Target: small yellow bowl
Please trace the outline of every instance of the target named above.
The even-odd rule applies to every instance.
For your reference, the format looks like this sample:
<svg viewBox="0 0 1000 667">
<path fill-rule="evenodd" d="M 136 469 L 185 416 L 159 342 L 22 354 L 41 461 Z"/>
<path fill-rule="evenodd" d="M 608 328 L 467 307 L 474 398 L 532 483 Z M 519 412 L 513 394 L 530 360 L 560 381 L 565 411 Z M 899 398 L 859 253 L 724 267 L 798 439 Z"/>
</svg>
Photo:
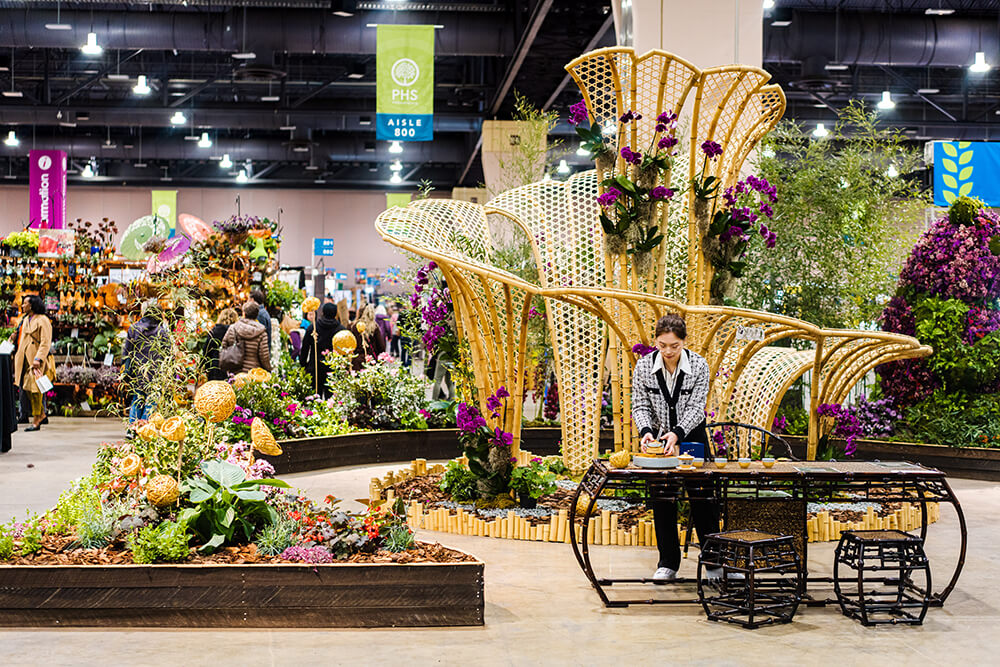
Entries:
<svg viewBox="0 0 1000 667">
<path fill-rule="evenodd" d="M 716 467 L 720 469 L 725 467 L 729 460 L 725 458 L 715 458 L 714 461 Z"/>
<path fill-rule="evenodd" d="M 744 469 L 749 467 L 751 464 L 751 459 L 747 458 L 740 458 L 738 461 L 739 466 Z"/>
<path fill-rule="evenodd" d="M 690 467 L 692 462 L 695 458 L 689 454 L 682 454 L 677 457 L 679 461 L 681 466 L 686 467 Z"/>
<path fill-rule="evenodd" d="M 693 467 L 695 468 L 699 468 L 703 467 L 704 463 L 705 462 L 703 458 L 694 458 L 692 462 Z"/>
<path fill-rule="evenodd" d="M 774 466 L 775 462 L 775 458 L 764 458 L 760 460 L 764 468 L 770 468 Z"/>
</svg>

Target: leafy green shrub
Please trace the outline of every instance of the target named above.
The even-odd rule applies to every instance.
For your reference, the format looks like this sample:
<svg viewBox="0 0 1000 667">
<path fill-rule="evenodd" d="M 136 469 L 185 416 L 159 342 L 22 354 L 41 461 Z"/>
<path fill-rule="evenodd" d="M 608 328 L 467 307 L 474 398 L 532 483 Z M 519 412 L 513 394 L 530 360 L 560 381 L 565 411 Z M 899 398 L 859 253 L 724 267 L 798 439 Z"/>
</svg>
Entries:
<svg viewBox="0 0 1000 667">
<path fill-rule="evenodd" d="M 14 540 L 13 527 L 10 523 L 4 525 L 0 525 L 0 561 L 5 560 L 9 560 L 12 556 L 14 552 Z"/>
<path fill-rule="evenodd" d="M 971 225 L 975 220 L 980 210 L 984 208 L 984 204 L 977 199 L 964 196 L 955 200 L 948 209 L 948 218 L 953 222 L 962 225 Z"/>
<path fill-rule="evenodd" d="M 286 312 L 290 310 L 301 303 L 304 297 L 301 291 L 294 288 L 287 282 L 281 279 L 275 278 L 267 284 L 266 295 L 266 305 L 276 307 Z"/>
<path fill-rule="evenodd" d="M 77 479 L 71 483 L 70 487 L 61 493 L 54 509 L 50 514 L 50 521 L 54 529 L 62 532 L 78 525 L 84 517 L 93 515 L 93 513 L 100 510 L 101 503 L 99 494 L 96 488 L 95 475 L 89 477 Z"/>
<path fill-rule="evenodd" d="M 42 547 L 42 543 L 44 535 L 44 528 L 42 524 L 42 518 L 35 514 L 28 512 L 21 528 L 21 540 L 20 553 L 25 556 L 32 555 L 39 552 Z"/>
<path fill-rule="evenodd" d="M 101 548 L 107 546 L 112 540 L 112 536 L 124 511 L 123 507 L 118 503 L 111 503 L 106 505 L 99 504 L 95 507 L 88 507 L 80 514 L 75 523 L 78 544 L 84 549 Z"/>
<path fill-rule="evenodd" d="M 542 464 L 551 472 L 557 475 L 566 475 L 570 472 L 569 469 L 565 464 L 561 457 L 555 456 L 550 456 L 542 459 Z"/>
<path fill-rule="evenodd" d="M 510 488 L 522 495 L 527 494 L 532 498 L 537 499 L 544 495 L 552 493 L 556 491 L 555 479 L 556 475 L 543 465 L 540 458 L 535 458 L 526 466 L 515 467 L 511 473 Z"/>
<path fill-rule="evenodd" d="M 300 526 L 299 522 L 279 514 L 278 519 L 265 527 L 259 532 L 254 542 L 259 553 L 269 556 L 278 556 L 286 549 L 296 544 L 296 537 Z"/>
<path fill-rule="evenodd" d="M 128 547 L 133 553 L 133 559 L 135 563 L 144 564 L 159 562 L 175 562 L 185 560 L 189 557 L 189 549 L 188 544 L 189 536 L 183 524 L 171 521 L 165 521 L 156 526 L 147 526 L 141 529 L 127 540 Z"/>
<path fill-rule="evenodd" d="M 474 500 L 477 496 L 476 476 L 466 467 L 456 460 L 448 461 L 446 469 L 439 486 L 455 500 L 460 501 Z"/>
<path fill-rule="evenodd" d="M 384 546 L 387 551 L 394 552 L 400 552 L 405 551 L 413 546 L 414 542 L 414 536 L 409 527 L 405 525 L 394 525 L 390 526 L 384 539 Z"/>
<path fill-rule="evenodd" d="M 967 392 L 950 392 L 942 387 L 925 400 L 907 409 L 905 424 L 901 424 L 897 432 L 898 439 L 907 440 L 958 447 L 973 446 L 1000 446 L 1000 394 L 975 394 Z"/>
<path fill-rule="evenodd" d="M 205 477 L 185 479 L 181 491 L 187 494 L 194 507 L 185 508 L 179 515 L 177 521 L 190 528 L 203 543 L 199 551 L 211 552 L 222 546 L 247 541 L 263 526 L 277 521 L 277 512 L 267 504 L 265 494 L 258 486 L 268 486 L 290 488 L 286 482 L 276 479 L 262 479 L 246 480 L 246 473 L 241 467 L 218 459 L 202 461 L 200 468 Z"/>
<path fill-rule="evenodd" d="M 326 383 L 336 399 L 333 406 L 340 418 L 345 419 L 353 426 L 366 429 L 398 429 L 402 427 L 404 416 L 419 413 L 427 404 L 426 395 L 429 384 L 426 380 L 414 376 L 397 361 L 384 357 L 367 362 L 358 373 L 349 373 L 349 360 L 346 356 L 330 354 L 326 361 L 331 370 Z"/>
<path fill-rule="evenodd" d="M 799 408 L 788 407 L 790 408 L 783 408 L 781 414 L 785 417 L 786 423 L 784 433 L 788 435 L 799 436 L 806 435 L 808 432 L 809 416 L 806 410 Z"/>
</svg>

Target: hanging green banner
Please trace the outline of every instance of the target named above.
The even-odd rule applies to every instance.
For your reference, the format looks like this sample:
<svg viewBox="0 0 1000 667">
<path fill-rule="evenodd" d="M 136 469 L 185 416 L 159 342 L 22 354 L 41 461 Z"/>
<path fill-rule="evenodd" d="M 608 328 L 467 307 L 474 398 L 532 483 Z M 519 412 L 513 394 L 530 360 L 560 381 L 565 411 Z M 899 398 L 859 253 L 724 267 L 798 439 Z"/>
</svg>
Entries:
<svg viewBox="0 0 1000 667">
<path fill-rule="evenodd" d="M 168 236 L 173 237 L 176 233 L 177 212 L 176 212 L 177 190 L 166 191 L 152 190 L 152 214 L 167 221 Z"/>
<path fill-rule="evenodd" d="M 395 206 L 405 207 L 411 200 L 411 193 L 400 193 L 396 192 L 394 193 L 386 193 L 387 208 L 391 208 Z"/>
<path fill-rule="evenodd" d="M 428 141 L 433 139 L 434 43 L 434 25 L 379 25 L 377 29 L 377 73 L 376 138 L 380 140 L 409 141 Z"/>
</svg>

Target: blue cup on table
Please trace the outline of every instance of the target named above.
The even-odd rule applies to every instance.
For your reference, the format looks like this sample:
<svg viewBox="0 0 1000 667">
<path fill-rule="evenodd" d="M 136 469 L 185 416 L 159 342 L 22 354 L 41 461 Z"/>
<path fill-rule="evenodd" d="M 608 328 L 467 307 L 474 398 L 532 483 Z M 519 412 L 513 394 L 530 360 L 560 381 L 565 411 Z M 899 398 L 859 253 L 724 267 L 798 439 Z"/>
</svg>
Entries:
<svg viewBox="0 0 1000 667">
<path fill-rule="evenodd" d="M 682 442 L 679 447 L 679 454 L 688 454 L 697 459 L 705 459 L 705 447 L 704 443 L 698 442 Z"/>
</svg>

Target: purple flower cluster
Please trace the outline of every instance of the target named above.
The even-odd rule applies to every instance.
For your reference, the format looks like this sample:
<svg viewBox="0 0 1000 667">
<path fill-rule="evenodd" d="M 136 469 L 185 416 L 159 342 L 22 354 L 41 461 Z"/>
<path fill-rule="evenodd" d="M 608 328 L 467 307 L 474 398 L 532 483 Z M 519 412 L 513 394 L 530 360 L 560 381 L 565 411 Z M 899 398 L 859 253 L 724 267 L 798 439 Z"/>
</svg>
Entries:
<svg viewBox="0 0 1000 667">
<path fill-rule="evenodd" d="M 495 419 L 499 417 L 498 411 L 502 406 L 502 399 L 511 396 L 504 386 L 500 386 L 494 394 L 489 397 L 486 402 L 487 408 Z"/>
<path fill-rule="evenodd" d="M 724 243 L 734 238 L 740 241 L 748 241 L 749 238 L 742 227 L 736 225 L 733 225 L 719 235 L 720 241 Z"/>
<path fill-rule="evenodd" d="M 508 447 L 512 446 L 513 440 L 512 434 L 504 431 L 499 427 L 495 427 L 493 441 L 494 446 L 499 447 Z"/>
<path fill-rule="evenodd" d="M 1000 329 L 1000 311 L 976 306 L 972 306 L 967 313 L 966 326 L 966 330 L 964 338 L 965 342 L 971 345 L 991 333 Z"/>
<path fill-rule="evenodd" d="M 422 309 L 422 317 L 427 329 L 422 338 L 425 346 L 429 351 L 433 351 L 437 343 L 448 331 L 447 323 L 450 317 L 452 309 L 452 302 L 448 288 L 433 288 L 430 292 L 427 302 Z"/>
<path fill-rule="evenodd" d="M 673 190 L 664 186 L 655 186 L 650 192 L 648 197 L 652 200 L 667 200 L 672 199 L 675 194 Z"/>
<path fill-rule="evenodd" d="M 642 115 L 632 110 L 629 110 L 618 119 L 620 123 L 626 124 L 632 121 L 637 121 L 642 119 Z"/>
<path fill-rule="evenodd" d="M 869 402 L 863 394 L 854 405 L 845 407 L 844 411 L 854 416 L 858 422 L 862 433 L 865 437 L 886 438 L 894 434 L 896 424 L 902 417 L 901 412 L 896 409 L 892 400 L 887 398 Z"/>
<path fill-rule="evenodd" d="M 863 435 L 862 427 L 856 415 L 839 404 L 820 404 L 817 408 L 817 415 L 832 417 L 836 423 L 831 436 L 844 439 L 846 443 L 844 452 L 845 456 L 853 456 L 856 451 L 856 440 Z"/>
<path fill-rule="evenodd" d="M 709 140 L 702 142 L 701 149 L 708 159 L 714 159 L 722 155 L 723 151 L 719 143 Z"/>
<path fill-rule="evenodd" d="M 292 546 L 285 549 L 280 555 L 283 560 L 313 564 L 332 563 L 334 559 L 332 553 L 324 547 L 320 546 L 307 547 L 297 546 Z"/>
<path fill-rule="evenodd" d="M 485 420 L 477 409 L 463 402 L 458 405 L 456 416 L 456 422 L 458 429 L 465 433 L 473 433 L 481 427 L 485 427 L 487 424 Z"/>
<path fill-rule="evenodd" d="M 775 417 L 772 426 L 772 431 L 777 434 L 782 434 L 786 432 L 788 426 L 787 422 L 787 418 L 783 415 L 779 415 Z"/>
<path fill-rule="evenodd" d="M 766 247 L 770 249 L 774 248 L 777 241 L 777 237 L 776 233 L 769 229 L 765 224 L 761 224 L 759 231 L 765 242 Z"/>
<path fill-rule="evenodd" d="M 620 152 L 622 157 L 627 163 L 635 165 L 635 164 L 639 164 L 642 159 L 642 154 L 639 152 L 632 151 L 629 146 L 623 146 Z"/>
<path fill-rule="evenodd" d="M 617 200 L 622 196 L 622 192 L 613 187 L 609 187 L 606 192 L 598 196 L 597 201 L 603 207 L 613 206 Z"/>
<path fill-rule="evenodd" d="M 978 304 L 986 300 L 995 298 L 1000 290 L 1000 257 L 990 252 L 989 243 L 991 239 L 1000 235 L 1000 221 L 994 213 L 983 211 L 973 225 L 965 226 L 951 223 L 946 216 L 935 223 L 917 242 L 900 275 L 900 285 L 910 287 L 927 295 L 958 299 L 969 304 Z"/>
<path fill-rule="evenodd" d="M 670 111 L 661 112 L 657 117 L 657 123 L 654 130 L 658 133 L 661 133 L 676 126 L 676 122 L 678 117 L 677 114 Z"/>
<path fill-rule="evenodd" d="M 657 351 L 655 347 L 646 345 L 642 343 L 638 343 L 632 346 L 632 350 L 635 355 L 639 357 L 643 357 L 651 353 Z"/>
<path fill-rule="evenodd" d="M 674 136 L 666 136 L 660 138 L 656 146 L 661 150 L 667 150 L 672 148 L 678 144 L 678 139 Z"/>
<path fill-rule="evenodd" d="M 570 112 L 569 119 L 568 121 L 571 125 L 576 126 L 587 121 L 589 117 L 585 102 L 581 99 L 580 101 L 570 106 L 569 110 Z"/>
</svg>

